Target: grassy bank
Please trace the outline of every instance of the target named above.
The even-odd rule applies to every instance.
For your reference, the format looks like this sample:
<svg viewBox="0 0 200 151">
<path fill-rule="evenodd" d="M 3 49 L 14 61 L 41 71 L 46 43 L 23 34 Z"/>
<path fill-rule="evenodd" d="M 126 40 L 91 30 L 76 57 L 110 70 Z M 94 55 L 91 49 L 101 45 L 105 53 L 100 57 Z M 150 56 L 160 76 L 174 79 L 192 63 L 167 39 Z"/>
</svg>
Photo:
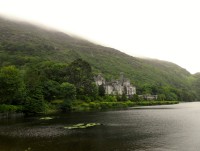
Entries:
<svg viewBox="0 0 200 151">
<path fill-rule="evenodd" d="M 112 109 L 120 109 L 137 106 L 144 106 L 157 105 L 161 105 L 176 104 L 180 102 L 176 101 L 147 101 L 133 102 L 129 101 L 123 102 L 99 102 L 101 101 L 91 102 L 76 101 L 71 104 L 71 110 L 72 112 L 89 111 L 96 111 Z M 23 106 L 19 106 L 2 104 L 1 106 L 0 104 L 0 113 L 16 113 L 23 112 Z M 46 108 L 44 112 L 45 115 L 45 113 L 47 114 L 51 113 L 60 112 L 60 107 L 63 102 L 63 101 L 58 100 L 61 102 L 51 103 L 46 104 Z"/>
<path fill-rule="evenodd" d="M 137 102 L 137 105 L 140 106 L 145 106 L 158 105 L 164 105 L 177 104 L 180 102 L 178 101 L 140 101 L 142 102 Z"/>
<path fill-rule="evenodd" d="M 135 102 L 127 101 L 125 102 L 88 102 L 90 103 L 82 102 L 76 102 L 72 104 L 72 111 L 87 111 L 100 110 L 113 109 L 117 109 L 130 107 L 139 106 L 143 106 L 158 105 L 162 105 L 177 104 L 180 102 L 176 101 L 147 101 Z"/>
<path fill-rule="evenodd" d="M 0 113 L 11 113 L 22 112 L 23 111 L 23 107 L 22 106 L 10 105 L 3 104 L 1 105 L 0 106 Z"/>
</svg>

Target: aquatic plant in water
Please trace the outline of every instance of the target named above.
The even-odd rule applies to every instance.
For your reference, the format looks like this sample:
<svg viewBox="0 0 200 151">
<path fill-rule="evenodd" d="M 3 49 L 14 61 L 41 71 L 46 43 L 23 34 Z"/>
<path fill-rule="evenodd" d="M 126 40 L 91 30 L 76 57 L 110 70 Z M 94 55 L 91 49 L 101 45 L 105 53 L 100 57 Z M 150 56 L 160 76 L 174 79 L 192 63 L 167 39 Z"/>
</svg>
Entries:
<svg viewBox="0 0 200 151">
<path fill-rule="evenodd" d="M 51 117 L 44 117 L 40 118 L 40 120 L 50 120 L 54 118 Z"/>
<path fill-rule="evenodd" d="M 28 149 L 24 150 L 27 151 L 31 151 L 31 148 L 29 146 Z"/>
<path fill-rule="evenodd" d="M 63 127 L 66 129 L 83 129 L 96 126 L 103 125 L 99 123 L 78 123 L 80 124 L 71 125 L 73 126 L 69 126 Z"/>
</svg>

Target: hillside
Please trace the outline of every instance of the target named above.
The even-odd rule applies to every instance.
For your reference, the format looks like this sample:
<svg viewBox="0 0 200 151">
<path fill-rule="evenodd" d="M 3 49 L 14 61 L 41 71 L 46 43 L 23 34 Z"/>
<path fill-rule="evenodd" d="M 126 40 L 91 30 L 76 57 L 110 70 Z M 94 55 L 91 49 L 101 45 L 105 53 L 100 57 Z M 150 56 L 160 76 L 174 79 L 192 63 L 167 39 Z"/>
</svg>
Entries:
<svg viewBox="0 0 200 151">
<path fill-rule="evenodd" d="M 146 87 L 157 86 L 170 87 L 170 92 L 172 88 L 181 93 L 183 92 L 196 93 L 195 89 L 192 89 L 193 85 L 194 77 L 186 70 L 175 64 L 169 62 L 157 60 L 149 59 L 143 59 L 130 56 L 126 54 L 115 49 L 106 47 L 91 43 L 89 41 L 74 37 L 58 31 L 53 30 L 45 29 L 32 25 L 28 23 L 12 21 L 1 18 L 0 19 L 0 66 L 14 65 L 22 69 L 27 66 L 31 64 L 37 63 L 45 61 L 51 61 L 63 63 L 69 63 L 78 58 L 85 60 L 90 63 L 92 67 L 95 74 L 102 73 L 107 79 L 118 78 L 120 72 L 123 72 L 126 77 L 130 78 L 131 82 L 138 87 L 138 93 L 144 93 L 144 88 Z"/>
</svg>

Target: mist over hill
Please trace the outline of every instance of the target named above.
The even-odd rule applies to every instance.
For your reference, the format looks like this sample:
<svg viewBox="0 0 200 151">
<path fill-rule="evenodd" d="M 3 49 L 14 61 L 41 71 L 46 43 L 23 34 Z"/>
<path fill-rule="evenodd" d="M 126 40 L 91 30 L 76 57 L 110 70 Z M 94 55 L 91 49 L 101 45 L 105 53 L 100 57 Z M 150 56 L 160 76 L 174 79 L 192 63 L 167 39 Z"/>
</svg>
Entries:
<svg viewBox="0 0 200 151">
<path fill-rule="evenodd" d="M 165 90 L 175 94 L 180 98 L 188 98 L 188 101 L 193 100 L 197 100 L 200 98 L 199 94 L 200 90 L 198 86 L 200 79 L 200 75 L 192 75 L 185 69 L 173 63 L 159 60 L 138 58 L 126 54 L 115 49 L 99 45 L 80 38 L 74 37 L 59 31 L 41 28 L 32 24 L 28 23 L 8 20 L 4 18 L 0 18 L 0 67 L 11 65 L 15 65 L 19 69 L 23 70 L 32 64 L 37 64 L 41 62 L 50 61 L 57 63 L 64 63 L 68 64 L 77 58 L 81 58 L 89 63 L 92 67 L 94 74 L 102 73 L 106 79 L 118 78 L 120 73 L 123 72 L 126 77 L 130 79 L 133 84 L 137 87 L 138 94 L 150 93 L 151 94 L 160 93 L 159 89 L 167 89 Z"/>
</svg>

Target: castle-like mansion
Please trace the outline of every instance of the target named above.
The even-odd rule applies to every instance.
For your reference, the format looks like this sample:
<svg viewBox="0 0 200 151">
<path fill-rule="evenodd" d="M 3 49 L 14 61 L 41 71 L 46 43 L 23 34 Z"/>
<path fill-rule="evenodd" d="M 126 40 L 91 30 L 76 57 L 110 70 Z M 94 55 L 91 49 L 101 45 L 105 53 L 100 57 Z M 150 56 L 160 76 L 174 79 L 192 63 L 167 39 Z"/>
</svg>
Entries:
<svg viewBox="0 0 200 151">
<path fill-rule="evenodd" d="M 110 82 L 106 82 L 106 81 L 100 73 L 98 76 L 94 77 L 96 85 L 98 86 L 102 85 L 104 86 L 105 92 L 108 95 L 123 95 L 121 94 L 126 93 L 127 96 L 131 96 L 135 94 L 136 94 L 136 87 L 132 85 L 131 84 L 129 79 L 124 78 L 123 74 L 120 74 L 120 76 L 119 80 L 113 80 Z"/>
</svg>

